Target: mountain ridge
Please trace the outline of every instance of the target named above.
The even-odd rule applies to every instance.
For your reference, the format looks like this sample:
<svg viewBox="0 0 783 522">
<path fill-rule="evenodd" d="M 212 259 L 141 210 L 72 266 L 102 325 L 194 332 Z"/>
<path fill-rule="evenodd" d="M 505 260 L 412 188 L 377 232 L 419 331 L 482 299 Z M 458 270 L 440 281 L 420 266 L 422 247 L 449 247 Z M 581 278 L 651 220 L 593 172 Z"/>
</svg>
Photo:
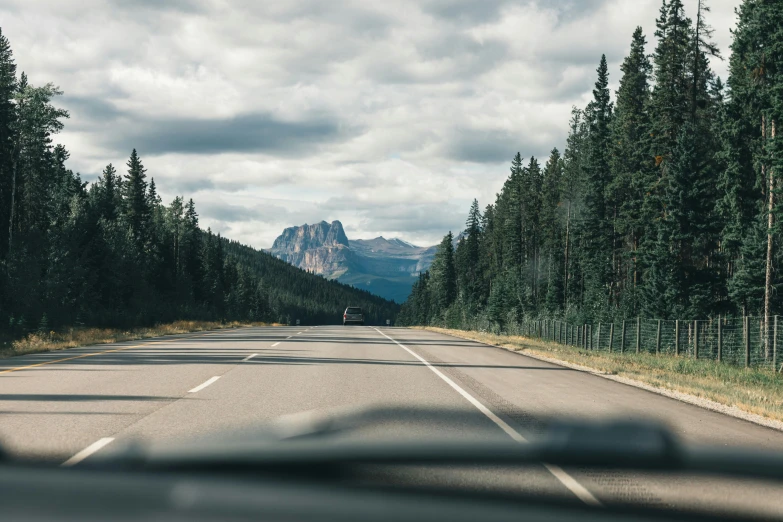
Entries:
<svg viewBox="0 0 783 522">
<path fill-rule="evenodd" d="M 376 294 L 399 303 L 406 299 L 419 273 L 430 268 L 437 246 L 421 247 L 399 238 L 386 238 L 381 236 L 371 239 L 349 239 L 345 233 L 342 223 L 338 220 L 330 222 L 323 220 L 317 223 L 288 227 L 276 238 L 269 253 L 295 266 Z"/>
</svg>

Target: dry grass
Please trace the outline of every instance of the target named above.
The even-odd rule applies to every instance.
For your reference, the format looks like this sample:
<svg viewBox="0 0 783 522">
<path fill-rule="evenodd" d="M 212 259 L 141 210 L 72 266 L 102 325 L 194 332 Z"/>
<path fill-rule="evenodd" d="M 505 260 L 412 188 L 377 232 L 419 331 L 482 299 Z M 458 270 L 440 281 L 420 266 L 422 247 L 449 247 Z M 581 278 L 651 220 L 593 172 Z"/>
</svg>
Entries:
<svg viewBox="0 0 783 522">
<path fill-rule="evenodd" d="M 580 365 L 600 371 L 640 381 L 653 386 L 689 394 L 770 418 L 783 421 L 783 376 L 768 369 L 747 369 L 709 361 L 663 355 L 627 353 L 626 354 L 590 351 L 518 336 L 493 335 L 488 333 L 437 328 L 425 328 L 430 330 L 505 348 L 513 351 L 545 356 Z"/>
<path fill-rule="evenodd" d="M 245 326 L 253 326 L 268 325 L 264 323 L 244 323 L 236 322 L 226 323 L 202 321 L 178 321 L 171 323 L 158 325 L 151 327 L 136 328 L 128 330 L 123 330 L 103 328 L 72 328 L 67 331 L 43 333 L 32 333 L 24 338 L 11 342 L 0 349 L 0 359 L 18 355 L 53 351 L 98 344 L 104 344 L 200 331 L 234 328 Z"/>
</svg>

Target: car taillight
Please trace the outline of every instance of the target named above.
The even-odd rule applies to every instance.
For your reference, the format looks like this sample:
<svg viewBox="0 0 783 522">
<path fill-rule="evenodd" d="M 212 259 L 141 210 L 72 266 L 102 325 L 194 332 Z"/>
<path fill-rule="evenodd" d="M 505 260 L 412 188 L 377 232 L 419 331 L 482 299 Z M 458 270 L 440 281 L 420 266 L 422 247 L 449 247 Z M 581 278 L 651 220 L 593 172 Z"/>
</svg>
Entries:
<svg viewBox="0 0 783 522">
<path fill-rule="evenodd" d="M 345 312 L 343 316 L 345 319 L 347 316 L 347 315 Z"/>
</svg>

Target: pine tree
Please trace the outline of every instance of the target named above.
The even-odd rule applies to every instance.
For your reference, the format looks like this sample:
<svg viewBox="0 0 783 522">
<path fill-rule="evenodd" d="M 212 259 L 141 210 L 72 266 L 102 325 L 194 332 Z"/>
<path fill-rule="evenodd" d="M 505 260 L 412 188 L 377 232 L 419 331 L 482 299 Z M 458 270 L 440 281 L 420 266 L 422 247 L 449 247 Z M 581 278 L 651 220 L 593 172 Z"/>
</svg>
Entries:
<svg viewBox="0 0 783 522">
<path fill-rule="evenodd" d="M 564 287 L 563 230 L 561 225 L 562 219 L 561 212 L 563 176 L 562 170 L 563 166 L 559 150 L 555 147 L 551 152 L 544 171 L 543 179 L 541 217 L 540 221 L 541 233 L 541 246 L 543 261 L 544 293 L 544 301 L 545 309 L 551 314 L 555 314 L 563 310 L 564 296 Z"/>
<path fill-rule="evenodd" d="M 565 235 L 563 248 L 564 270 L 564 310 L 574 309 L 582 305 L 583 298 L 584 280 L 579 261 L 581 257 L 574 250 L 574 245 L 580 243 L 583 233 L 583 227 L 581 226 L 584 188 L 586 183 L 585 166 L 587 127 L 583 111 L 573 107 L 570 123 L 566 149 L 563 156 L 563 179 L 562 196 L 566 203 Z"/>
<path fill-rule="evenodd" d="M 93 187 L 95 192 L 94 203 L 97 211 L 100 217 L 108 221 L 113 222 L 118 218 L 121 201 L 120 190 L 120 179 L 115 170 L 112 164 L 108 164 L 102 172 L 101 177 Z"/>
<path fill-rule="evenodd" d="M 457 264 L 459 293 L 471 313 L 475 313 L 480 299 L 480 253 L 482 216 L 477 200 L 473 200 L 466 222 L 465 237 L 458 245 L 455 257 Z"/>
<path fill-rule="evenodd" d="M 138 253 L 142 253 L 145 249 L 145 243 L 148 239 L 147 235 L 149 230 L 151 213 L 146 178 L 146 170 L 134 148 L 127 163 L 128 170 L 123 185 L 124 216 L 133 237 Z"/>
<path fill-rule="evenodd" d="M 456 286 L 457 284 L 453 242 L 454 240 L 453 235 L 450 231 L 443 239 L 439 245 L 431 268 L 431 272 L 433 291 L 433 305 L 435 305 L 434 313 L 439 316 L 444 313 L 449 308 L 456 298 Z"/>
<path fill-rule="evenodd" d="M 12 176 L 15 139 L 14 130 L 16 126 L 16 114 L 14 99 L 17 89 L 16 66 L 9 42 L 0 29 L 0 210 L 0 252 L 0 260 L 5 259 L 8 247 L 9 233 L 9 223 L 11 204 Z"/>
<path fill-rule="evenodd" d="M 645 51 L 646 40 L 641 27 L 637 27 L 633 35 L 630 53 L 621 66 L 622 76 L 616 96 L 616 107 L 612 130 L 613 153 L 611 166 L 612 180 L 608 190 L 610 202 L 616 212 L 615 227 L 615 244 L 612 249 L 615 261 L 618 300 L 623 316 L 638 316 L 638 298 L 636 290 L 641 278 L 638 262 L 638 249 L 649 223 L 645 216 L 645 198 L 655 180 L 655 173 L 649 154 L 649 133 L 650 123 L 648 109 L 650 98 L 649 78 L 653 68 Z"/>
<path fill-rule="evenodd" d="M 203 294 L 202 287 L 202 266 L 201 259 L 202 245 L 201 236 L 199 228 L 198 215 L 195 209 L 195 204 L 191 198 L 185 206 L 185 212 L 181 244 L 181 256 L 183 269 L 186 276 L 186 280 L 189 285 L 194 299 L 198 302 Z"/>
<path fill-rule="evenodd" d="M 690 19 L 685 16 L 682 0 L 663 0 L 659 18 L 656 20 L 658 44 L 654 56 L 654 70 L 655 86 L 652 93 L 650 110 L 651 114 L 652 154 L 659 166 L 665 171 L 665 162 L 675 147 L 683 124 L 690 113 L 692 78 L 690 74 L 693 58 L 692 51 L 692 24 Z"/>
<path fill-rule="evenodd" d="M 612 292 L 611 258 L 613 238 L 612 222 L 613 217 L 607 204 L 606 192 L 611 180 L 610 175 L 611 128 L 613 108 L 608 87 L 608 67 L 604 54 L 597 70 L 598 76 L 593 93 L 593 99 L 589 108 L 589 131 L 587 139 L 587 154 L 585 194 L 585 211 L 584 222 L 585 244 L 583 255 L 585 270 L 585 289 L 584 304 L 590 315 L 599 318 L 607 316 Z"/>
<path fill-rule="evenodd" d="M 542 267 L 541 222 L 543 175 L 540 165 L 535 157 L 531 157 L 527 167 L 523 169 L 519 187 L 519 202 L 521 214 L 521 256 L 519 267 L 515 267 L 517 277 L 514 285 L 517 291 L 516 305 L 518 320 L 526 312 L 536 310 L 543 298 L 542 283 L 544 271 Z"/>
</svg>

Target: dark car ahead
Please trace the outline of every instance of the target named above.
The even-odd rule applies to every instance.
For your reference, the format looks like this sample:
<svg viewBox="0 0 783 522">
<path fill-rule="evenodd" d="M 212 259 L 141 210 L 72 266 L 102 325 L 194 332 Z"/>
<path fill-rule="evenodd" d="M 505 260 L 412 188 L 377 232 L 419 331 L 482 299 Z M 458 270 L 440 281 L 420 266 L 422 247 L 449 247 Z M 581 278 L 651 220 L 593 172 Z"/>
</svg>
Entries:
<svg viewBox="0 0 783 522">
<path fill-rule="evenodd" d="M 353 324 L 357 324 L 364 325 L 364 318 L 361 307 L 348 307 L 345 311 L 343 317 L 343 325 Z"/>
</svg>

